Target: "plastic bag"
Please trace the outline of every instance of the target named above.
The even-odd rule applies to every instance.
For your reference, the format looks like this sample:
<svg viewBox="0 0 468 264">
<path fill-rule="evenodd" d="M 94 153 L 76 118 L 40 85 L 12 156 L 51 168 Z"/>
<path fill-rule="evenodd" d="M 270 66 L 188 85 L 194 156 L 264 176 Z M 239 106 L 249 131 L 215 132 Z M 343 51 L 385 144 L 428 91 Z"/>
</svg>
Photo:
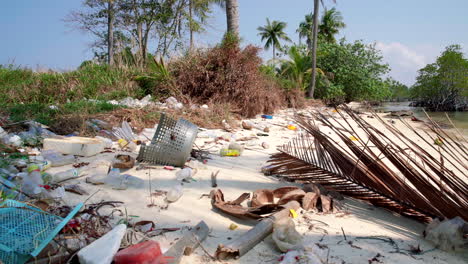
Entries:
<svg viewBox="0 0 468 264">
<path fill-rule="evenodd" d="M 282 252 L 286 252 L 290 250 L 294 250 L 303 249 L 303 239 L 301 235 L 296 231 L 294 221 L 290 218 L 284 218 L 277 220 L 274 224 L 274 229 L 272 237 L 278 247 Z"/>
</svg>

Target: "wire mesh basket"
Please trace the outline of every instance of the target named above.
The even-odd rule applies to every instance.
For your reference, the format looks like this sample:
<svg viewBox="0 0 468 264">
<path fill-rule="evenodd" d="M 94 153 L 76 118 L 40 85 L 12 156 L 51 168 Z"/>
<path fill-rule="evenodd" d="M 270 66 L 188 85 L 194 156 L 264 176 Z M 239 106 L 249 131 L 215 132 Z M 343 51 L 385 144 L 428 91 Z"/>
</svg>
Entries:
<svg viewBox="0 0 468 264">
<path fill-rule="evenodd" d="M 0 259 L 2 263 L 9 264 L 25 263 L 29 258 L 37 256 L 79 210 L 84 205 L 80 203 L 64 218 L 57 216 L 20 202 L 13 200 L 7 200 L 0 205 Z"/>
<path fill-rule="evenodd" d="M 163 113 L 161 116 L 156 132 L 150 144 L 141 146 L 137 160 L 141 162 L 145 162 L 162 165 L 169 165 L 183 167 L 190 155 L 194 141 L 195 141 L 198 131 L 198 127 L 185 119 L 174 120 L 168 117 Z"/>
</svg>

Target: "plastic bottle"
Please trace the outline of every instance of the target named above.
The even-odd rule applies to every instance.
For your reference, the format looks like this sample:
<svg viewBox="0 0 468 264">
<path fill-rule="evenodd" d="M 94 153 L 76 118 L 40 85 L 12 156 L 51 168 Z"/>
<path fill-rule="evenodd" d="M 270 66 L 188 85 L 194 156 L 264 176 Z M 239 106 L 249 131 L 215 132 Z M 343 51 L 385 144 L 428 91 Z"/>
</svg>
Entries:
<svg viewBox="0 0 468 264">
<path fill-rule="evenodd" d="M 72 169 L 68 170 L 54 174 L 52 176 L 51 182 L 55 183 L 74 178 L 78 177 L 81 173 L 79 169 Z"/>
<path fill-rule="evenodd" d="M 193 172 L 192 168 L 186 167 L 176 173 L 177 180 L 185 180 L 191 178 L 193 176 Z"/>
<path fill-rule="evenodd" d="M 75 159 L 73 155 L 63 155 L 53 150 L 46 150 L 41 153 L 44 158 L 45 159 L 49 161 L 50 161 L 52 167 L 64 166 L 65 165 L 71 164 L 75 162 Z"/>
<path fill-rule="evenodd" d="M 41 174 L 39 170 L 33 170 L 35 171 L 31 171 L 29 174 L 25 174 L 23 175 L 22 184 L 22 191 L 29 195 L 34 196 L 39 194 L 42 192 L 42 188 L 38 185 L 43 185 L 43 182 Z"/>
<path fill-rule="evenodd" d="M 176 202 L 183 194 L 183 189 L 181 185 L 177 185 L 173 187 L 168 191 L 168 192 L 166 196 L 167 201 L 173 203 L 171 202 Z"/>
<path fill-rule="evenodd" d="M 225 148 L 224 148 L 220 150 L 220 156 L 227 156 L 236 157 L 240 156 L 240 152 L 237 150 L 233 150 Z"/>
</svg>

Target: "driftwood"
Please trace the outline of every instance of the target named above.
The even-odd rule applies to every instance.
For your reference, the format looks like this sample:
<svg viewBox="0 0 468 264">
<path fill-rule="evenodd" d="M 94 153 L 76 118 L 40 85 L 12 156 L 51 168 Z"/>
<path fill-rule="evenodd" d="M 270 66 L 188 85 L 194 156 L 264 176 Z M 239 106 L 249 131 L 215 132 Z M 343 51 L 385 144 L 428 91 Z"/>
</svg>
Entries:
<svg viewBox="0 0 468 264">
<path fill-rule="evenodd" d="M 212 173 L 211 175 L 211 179 L 212 187 L 215 188 L 218 186 L 217 183 L 217 177 L 219 173 L 219 169 L 216 173 Z"/>
<path fill-rule="evenodd" d="M 196 225 L 192 230 L 188 232 L 171 247 L 164 255 L 168 259 L 171 264 L 176 264 L 180 263 L 181 259 L 182 259 L 183 255 L 190 255 L 200 244 L 208 235 L 209 229 L 205 222 L 202 221 Z"/>
<path fill-rule="evenodd" d="M 239 258 L 245 254 L 254 247 L 266 237 L 273 231 L 273 225 L 276 220 L 288 217 L 290 213 L 290 209 L 296 210 L 300 208 L 300 204 L 296 201 L 292 201 L 283 206 L 285 208 L 269 217 L 264 219 L 246 233 L 235 240 L 226 245 L 220 244 L 215 254 L 216 258 L 220 260 L 224 260 L 234 258 Z"/>
</svg>

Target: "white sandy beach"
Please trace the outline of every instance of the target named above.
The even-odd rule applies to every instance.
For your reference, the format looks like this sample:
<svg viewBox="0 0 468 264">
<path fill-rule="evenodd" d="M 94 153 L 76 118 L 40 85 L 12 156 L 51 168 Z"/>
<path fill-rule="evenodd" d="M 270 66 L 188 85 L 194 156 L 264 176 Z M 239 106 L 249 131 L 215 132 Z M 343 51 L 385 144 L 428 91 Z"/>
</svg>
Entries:
<svg viewBox="0 0 468 264">
<path fill-rule="evenodd" d="M 185 227 L 196 225 L 201 220 L 205 221 L 211 230 L 210 234 L 203 244 L 207 251 L 213 254 L 219 244 L 226 243 L 240 236 L 255 225 L 255 221 L 244 221 L 229 216 L 212 209 L 210 198 L 201 196 L 212 191 L 210 173 L 220 170 L 218 177 L 218 187 L 224 192 L 226 200 L 234 199 L 244 192 L 251 192 L 257 189 L 272 189 L 292 184 L 285 182 L 280 182 L 276 178 L 264 176 L 260 171 L 276 148 L 294 137 L 298 132 L 286 129 L 285 125 L 293 116 L 293 110 L 288 109 L 275 114 L 272 120 L 253 119 L 260 124 L 268 124 L 270 128 L 269 137 L 259 137 L 259 144 L 263 141 L 269 144 L 270 148 L 265 150 L 259 146 L 252 150 L 248 149 L 239 157 L 221 157 L 216 154 L 212 155 L 205 168 L 199 170 L 194 177 L 196 181 L 183 184 L 183 195 L 177 202 L 170 204 L 167 210 L 148 206 L 151 202 L 149 195 L 150 178 L 152 190 L 167 190 L 178 183 L 175 175 L 176 171 L 169 171 L 161 168 L 136 170 L 137 166 L 124 172 L 146 181 L 142 188 L 130 188 L 126 190 L 115 190 L 105 185 L 93 185 L 85 183 L 85 177 L 69 181 L 66 183 L 78 183 L 91 194 L 99 191 L 86 202 L 99 202 L 103 200 L 122 201 L 127 213 L 139 217 L 134 221 L 149 220 L 156 222 L 156 228 Z M 379 263 L 445 263 L 449 264 L 468 263 L 468 252 L 451 253 L 436 249 L 421 236 L 425 225 L 364 202 L 346 198 L 344 211 L 334 214 L 322 214 L 303 211 L 295 220 L 298 231 L 308 240 L 328 246 L 329 263 L 367 263 L 379 253 Z M 277 263 L 281 254 L 270 236 L 245 255 L 228 263 Z M 395 252 L 395 246 L 381 240 L 356 238 L 377 236 L 384 239 L 392 238 L 401 250 L 409 250 L 411 246 L 420 246 L 424 254 L 411 256 Z M 160 243 L 163 250 L 167 250 L 176 239 L 181 237 L 181 230 L 152 238 Z M 212 262 L 199 247 L 195 253 L 183 259 L 182 263 L 208 263 Z M 86 200 L 89 196 L 81 196 L 67 192 L 63 200 L 70 206 Z M 111 160 L 119 151 L 86 158 L 80 158 L 78 162 L 94 162 L 98 160 Z M 260 131 L 239 129 L 235 133 L 237 137 L 255 134 Z M 51 173 L 69 169 L 72 165 L 50 169 Z M 232 222 L 240 227 L 232 231 L 228 228 Z M 200 138 L 195 142 L 200 146 L 208 139 Z M 397 120 L 395 125 L 403 130 L 407 129 Z M 161 198 L 154 198 L 156 204 L 164 205 Z M 374 119 L 365 119 L 373 124 L 379 122 Z M 342 229 L 344 230 L 347 240 L 344 240 Z M 137 153 L 130 154 L 136 158 Z M 352 241 L 352 245 L 347 242 Z"/>
</svg>

